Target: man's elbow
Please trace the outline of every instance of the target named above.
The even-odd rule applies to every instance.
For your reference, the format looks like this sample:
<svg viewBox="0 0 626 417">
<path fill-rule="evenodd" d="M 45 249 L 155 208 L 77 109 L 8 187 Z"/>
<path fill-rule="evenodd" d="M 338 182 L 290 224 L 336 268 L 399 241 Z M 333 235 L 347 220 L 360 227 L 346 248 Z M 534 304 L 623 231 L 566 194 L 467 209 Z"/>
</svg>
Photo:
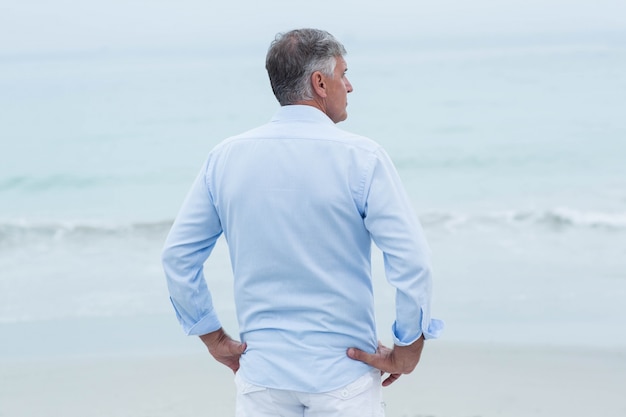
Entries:
<svg viewBox="0 0 626 417">
<path fill-rule="evenodd" d="M 161 252 L 161 262 L 163 266 L 167 269 L 167 267 L 175 264 L 180 258 L 179 254 L 178 254 L 175 246 L 170 245 L 166 244 Z"/>
</svg>

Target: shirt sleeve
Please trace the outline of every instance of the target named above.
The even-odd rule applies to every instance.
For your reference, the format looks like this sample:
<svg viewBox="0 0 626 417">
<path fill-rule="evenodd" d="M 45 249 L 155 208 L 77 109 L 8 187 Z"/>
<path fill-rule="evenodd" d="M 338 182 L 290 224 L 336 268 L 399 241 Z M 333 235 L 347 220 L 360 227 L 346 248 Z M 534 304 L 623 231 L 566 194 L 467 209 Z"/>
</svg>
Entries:
<svg viewBox="0 0 626 417">
<path fill-rule="evenodd" d="M 386 278 L 390 284 L 396 288 L 396 319 L 392 326 L 394 343 L 399 346 L 406 346 L 416 341 L 423 334 L 426 339 L 438 337 L 443 327 L 443 321 L 431 318 L 430 313 L 432 285 L 430 250 L 422 229 L 397 172 L 391 160 L 384 150 L 380 149 L 376 152 L 370 175 L 369 185 L 365 199 L 365 224 L 371 235 L 374 242 L 383 254 Z"/>
<path fill-rule="evenodd" d="M 202 335 L 219 329 L 221 325 L 213 306 L 211 294 L 207 286 L 203 271 L 203 264 L 209 256 L 222 232 L 221 224 L 206 183 L 207 161 L 192 186 L 177 216 L 166 240 L 162 255 L 162 262 L 172 303 L 178 319 L 187 335 Z"/>
</svg>

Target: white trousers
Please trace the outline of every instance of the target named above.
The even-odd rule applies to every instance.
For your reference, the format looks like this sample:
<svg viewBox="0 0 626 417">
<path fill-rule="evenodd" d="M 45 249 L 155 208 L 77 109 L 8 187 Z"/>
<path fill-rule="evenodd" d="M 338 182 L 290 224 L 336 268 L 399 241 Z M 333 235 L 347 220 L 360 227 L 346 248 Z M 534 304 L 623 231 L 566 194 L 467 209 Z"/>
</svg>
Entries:
<svg viewBox="0 0 626 417">
<path fill-rule="evenodd" d="M 372 370 L 355 381 L 342 388 L 329 392 L 314 394 L 283 390 L 273 389 L 256 386 L 245 381 L 236 374 L 235 383 L 237 387 L 236 408 L 235 417 L 385 417 L 380 371 Z"/>
</svg>

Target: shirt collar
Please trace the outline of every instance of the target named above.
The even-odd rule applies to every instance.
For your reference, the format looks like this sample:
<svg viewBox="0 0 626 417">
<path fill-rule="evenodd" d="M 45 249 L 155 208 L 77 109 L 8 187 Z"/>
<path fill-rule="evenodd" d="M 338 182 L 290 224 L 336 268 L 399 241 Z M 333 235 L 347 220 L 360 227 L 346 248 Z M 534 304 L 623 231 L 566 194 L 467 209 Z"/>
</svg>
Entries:
<svg viewBox="0 0 626 417">
<path fill-rule="evenodd" d="M 287 105 L 281 107 L 275 114 L 271 120 L 272 122 L 283 121 L 308 121 L 318 123 L 324 123 L 334 125 L 334 122 L 323 112 L 315 107 L 308 105 Z"/>
</svg>

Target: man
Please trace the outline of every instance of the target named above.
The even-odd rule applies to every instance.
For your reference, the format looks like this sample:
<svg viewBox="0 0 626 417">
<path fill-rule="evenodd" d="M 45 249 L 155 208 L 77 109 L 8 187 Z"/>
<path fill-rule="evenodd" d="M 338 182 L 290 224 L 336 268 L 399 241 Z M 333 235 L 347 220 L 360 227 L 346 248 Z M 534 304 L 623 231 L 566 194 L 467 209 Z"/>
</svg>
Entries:
<svg viewBox="0 0 626 417">
<path fill-rule="evenodd" d="M 436 338 L 443 324 L 430 318 L 431 275 L 426 241 L 395 169 L 387 154 L 373 141 L 338 129 L 335 124 L 346 119 L 347 94 L 353 90 L 346 76 L 345 48 L 330 34 L 321 30 L 301 29 L 278 35 L 267 53 L 266 66 L 272 87 L 281 107 L 270 123 L 224 141 L 211 151 L 179 213 L 166 241 L 163 258 L 171 299 L 182 326 L 188 334 L 199 335 L 214 358 L 236 372 L 237 416 L 269 417 L 274 416 L 383 416 L 380 373 L 389 373 L 382 385 L 389 385 L 402 374 L 411 372 L 419 361 L 425 338 Z M 234 277 L 234 292 L 241 342 L 232 339 L 224 332 L 214 310 L 202 267 L 222 232 L 228 244 Z M 370 255 L 372 239 L 384 254 L 386 278 L 397 289 L 396 320 L 392 327 L 394 343 L 393 350 L 378 344 L 375 327 Z"/>
</svg>

